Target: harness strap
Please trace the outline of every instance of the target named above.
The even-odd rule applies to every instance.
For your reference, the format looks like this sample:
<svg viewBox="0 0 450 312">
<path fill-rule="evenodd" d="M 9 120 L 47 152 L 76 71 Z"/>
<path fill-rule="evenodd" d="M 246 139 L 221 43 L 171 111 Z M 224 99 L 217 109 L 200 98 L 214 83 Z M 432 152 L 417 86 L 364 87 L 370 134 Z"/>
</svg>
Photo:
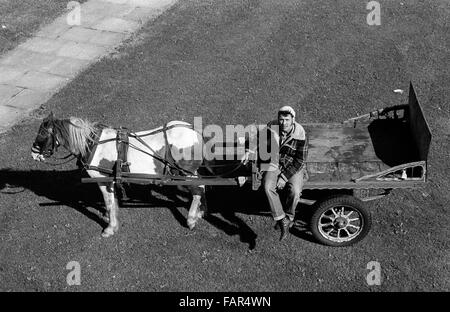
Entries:
<svg viewBox="0 0 450 312">
<path fill-rule="evenodd" d="M 45 164 L 52 166 L 59 166 L 68 163 L 78 157 L 71 153 L 70 153 L 64 157 L 60 158 L 55 158 L 58 160 L 67 160 L 59 163 L 54 163 L 46 161 L 48 160 L 43 161 L 45 162 Z"/>
<path fill-rule="evenodd" d="M 165 124 L 163 133 L 164 133 L 165 142 L 166 148 L 166 156 L 165 158 L 170 166 L 169 169 L 169 174 L 174 175 L 176 175 L 181 173 L 193 175 L 195 174 L 179 166 L 176 162 L 172 155 L 170 146 L 168 140 L 167 132 L 168 130 L 176 127 L 178 125 L 173 125 L 169 127 Z M 194 129 L 193 126 L 189 125 L 189 126 L 185 125 L 181 125 L 179 126 L 184 126 L 190 129 Z M 174 169 L 175 171 L 176 172 L 171 172 L 170 169 Z"/>
<path fill-rule="evenodd" d="M 149 145 L 138 136 L 137 136 L 134 134 L 130 133 L 130 135 L 147 148 L 153 153 L 151 154 L 130 143 L 129 144 L 130 146 L 136 150 L 148 155 L 157 160 L 161 162 L 166 165 L 167 163 L 167 161 L 163 158 L 158 155 Z"/>
<path fill-rule="evenodd" d="M 127 198 L 126 193 L 122 183 L 122 172 L 129 172 L 129 163 L 127 162 L 127 158 L 129 142 L 128 134 L 130 134 L 126 128 L 121 128 L 117 130 L 116 142 L 117 154 L 118 154 L 114 169 L 114 179 L 116 187 L 120 191 L 122 200 L 126 200 Z"/>
<path fill-rule="evenodd" d="M 174 124 L 170 126 L 169 127 L 167 122 L 161 129 L 159 129 L 152 131 L 148 133 L 139 135 L 139 137 L 143 137 L 153 135 L 163 131 L 167 131 L 173 128 L 178 127 L 184 127 L 190 129 L 194 129 L 194 126 L 190 124 Z"/>
<path fill-rule="evenodd" d="M 177 124 L 169 126 L 166 123 L 163 128 L 151 132 L 143 135 L 138 135 L 125 128 L 116 128 L 117 134 L 115 138 L 100 140 L 96 140 L 88 160 L 84 165 L 86 170 L 95 170 L 107 174 L 113 174 L 117 183 L 120 184 L 122 177 L 122 172 L 129 172 L 129 164 L 127 160 L 128 149 L 130 146 L 134 149 L 148 155 L 164 164 L 164 176 L 167 172 L 172 175 L 181 173 L 188 175 L 195 175 L 190 171 L 180 167 L 175 161 L 172 156 L 168 140 L 167 131 L 176 127 L 184 127 L 193 129 L 192 125 Z M 97 146 L 108 142 L 112 142 L 116 141 L 117 154 L 118 154 L 117 160 L 115 164 L 114 170 L 110 170 L 90 165 Z M 161 132 L 163 132 L 166 147 L 164 158 L 158 155 L 141 137 L 155 134 Z M 150 153 L 136 146 L 129 142 L 129 137 L 132 137 L 152 152 Z M 97 138 L 101 138 L 99 134 Z M 171 172 L 171 169 L 176 172 Z"/>
<path fill-rule="evenodd" d="M 172 157 L 170 151 L 168 144 L 167 137 L 166 140 L 166 149 L 165 158 L 160 157 L 145 141 L 143 141 L 141 137 L 134 134 L 130 133 L 130 135 L 147 148 L 154 153 L 152 154 L 151 154 L 135 146 L 131 145 L 133 148 L 150 156 L 161 162 L 165 165 L 164 171 L 167 171 L 166 167 L 168 168 L 177 170 L 185 174 L 194 175 L 193 173 L 177 165 L 175 161 L 170 161 L 171 157 Z M 166 132 L 164 132 L 166 136 L 167 136 Z"/>
<path fill-rule="evenodd" d="M 167 130 L 174 128 L 173 126 L 169 128 L 166 123 L 163 128 L 163 132 L 165 143 L 165 160 L 167 161 L 164 168 L 164 174 L 177 175 L 181 172 L 188 173 L 193 175 L 194 174 L 180 167 L 176 162 L 171 152 L 171 147 L 169 143 L 167 134 Z M 172 168 L 175 172 L 171 171 Z"/>
<path fill-rule="evenodd" d="M 168 168 L 168 162 L 171 156 L 169 142 L 168 144 L 167 131 L 167 124 L 168 123 L 164 124 L 162 131 L 164 136 L 165 144 L 165 157 L 166 163 L 165 161 L 163 173 L 165 176 L 169 170 L 169 175 L 170 173 L 170 168 Z"/>
<path fill-rule="evenodd" d="M 124 128 L 122 128 L 117 131 L 117 139 L 116 144 L 118 156 L 118 162 L 120 159 L 120 170 L 124 172 L 130 172 L 129 167 L 129 161 L 128 163 L 127 158 L 129 143 L 128 130 Z"/>
<path fill-rule="evenodd" d="M 114 170 L 109 169 L 96 166 L 89 165 L 85 165 L 85 169 L 88 170 L 92 170 L 97 171 L 104 174 L 108 175 L 112 175 L 114 174 Z"/>
</svg>

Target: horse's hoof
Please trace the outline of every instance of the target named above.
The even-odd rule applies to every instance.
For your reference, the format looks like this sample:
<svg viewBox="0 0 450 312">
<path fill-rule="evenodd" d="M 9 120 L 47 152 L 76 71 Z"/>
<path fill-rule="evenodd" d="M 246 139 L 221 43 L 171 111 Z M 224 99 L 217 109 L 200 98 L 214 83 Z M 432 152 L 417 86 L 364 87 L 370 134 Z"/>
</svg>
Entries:
<svg viewBox="0 0 450 312">
<path fill-rule="evenodd" d="M 187 224 L 190 230 L 193 230 L 196 224 L 196 220 L 188 219 L 187 222 Z"/>
<path fill-rule="evenodd" d="M 104 229 L 101 235 L 102 235 L 102 237 L 106 238 L 111 236 L 115 233 L 114 232 L 113 228 L 108 227 Z"/>
</svg>

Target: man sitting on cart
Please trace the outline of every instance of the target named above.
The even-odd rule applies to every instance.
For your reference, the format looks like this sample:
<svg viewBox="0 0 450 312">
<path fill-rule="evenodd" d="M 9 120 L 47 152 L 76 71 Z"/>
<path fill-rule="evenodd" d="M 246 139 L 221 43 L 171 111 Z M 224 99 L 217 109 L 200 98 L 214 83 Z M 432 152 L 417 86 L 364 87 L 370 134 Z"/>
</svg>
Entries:
<svg viewBox="0 0 450 312">
<path fill-rule="evenodd" d="M 263 177 L 263 186 L 268 199 L 273 217 L 281 231 L 280 241 L 286 238 L 294 221 L 295 211 L 301 197 L 306 167 L 305 162 L 307 157 L 308 145 L 305 131 L 303 127 L 295 121 L 295 112 L 293 108 L 289 106 L 282 106 L 278 112 L 278 119 L 268 123 L 268 135 L 271 140 L 267 142 L 275 142 L 278 149 L 276 156 L 271 158 L 265 167 L 260 167 L 265 171 Z M 284 211 L 278 191 L 286 188 L 286 208 Z"/>
</svg>

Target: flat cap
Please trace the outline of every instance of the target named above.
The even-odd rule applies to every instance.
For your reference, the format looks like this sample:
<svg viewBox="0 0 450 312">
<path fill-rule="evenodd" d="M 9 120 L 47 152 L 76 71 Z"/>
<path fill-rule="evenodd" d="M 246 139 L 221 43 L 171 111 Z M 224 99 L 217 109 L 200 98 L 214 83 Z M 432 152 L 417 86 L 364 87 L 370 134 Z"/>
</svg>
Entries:
<svg viewBox="0 0 450 312">
<path fill-rule="evenodd" d="M 296 115 L 294 109 L 290 106 L 284 106 L 279 109 L 278 113 L 290 113 L 293 117 L 294 119 Z"/>
</svg>

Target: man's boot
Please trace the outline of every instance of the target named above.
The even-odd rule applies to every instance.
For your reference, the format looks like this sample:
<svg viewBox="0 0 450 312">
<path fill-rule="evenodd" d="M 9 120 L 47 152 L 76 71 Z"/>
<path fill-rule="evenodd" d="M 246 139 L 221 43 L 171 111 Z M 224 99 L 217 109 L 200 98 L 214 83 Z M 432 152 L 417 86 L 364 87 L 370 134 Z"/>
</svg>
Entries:
<svg viewBox="0 0 450 312">
<path fill-rule="evenodd" d="M 290 220 L 287 216 L 277 222 L 279 227 L 281 231 L 280 241 L 281 241 L 287 237 L 289 233 L 289 229 L 291 226 L 291 222 Z"/>
</svg>

